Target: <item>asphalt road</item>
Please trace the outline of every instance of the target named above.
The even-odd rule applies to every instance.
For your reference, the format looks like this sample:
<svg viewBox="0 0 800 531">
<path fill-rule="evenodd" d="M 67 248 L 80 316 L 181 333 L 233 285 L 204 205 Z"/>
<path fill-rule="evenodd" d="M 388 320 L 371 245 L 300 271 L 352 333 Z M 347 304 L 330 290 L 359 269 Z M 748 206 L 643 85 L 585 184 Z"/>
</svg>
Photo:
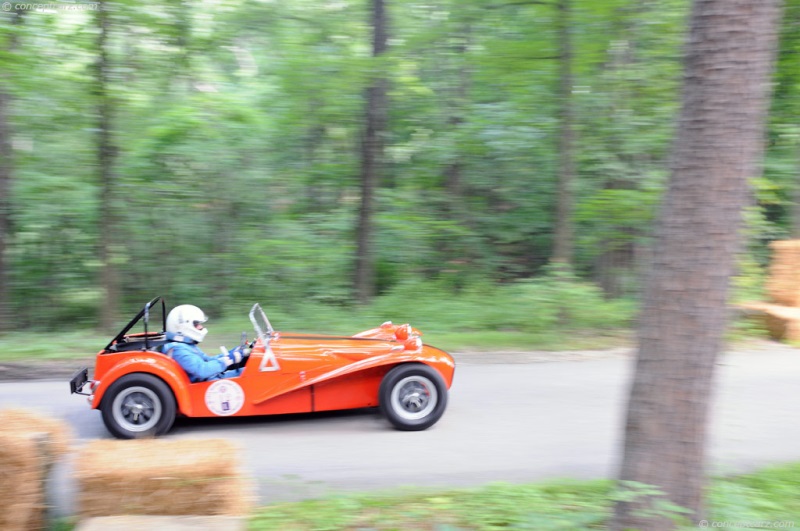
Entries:
<svg viewBox="0 0 800 531">
<path fill-rule="evenodd" d="M 632 359 L 619 356 L 587 360 L 538 363 L 486 363 L 486 359 L 460 358 L 447 412 L 439 423 L 425 432 L 396 432 L 374 411 L 246 419 L 180 420 L 168 437 L 186 439 L 225 437 L 238 442 L 245 471 L 256 480 L 260 503 L 301 499 L 342 491 L 371 491 L 393 487 L 471 486 L 493 481 L 521 482 L 564 477 L 587 478 L 614 477 L 619 462 L 624 408 L 633 367 Z M 725 355 L 720 361 L 712 417 L 710 452 L 713 473 L 737 472 L 776 462 L 800 460 L 800 423 L 796 417 L 800 396 L 800 350 L 764 343 L 744 351 Z M 65 420 L 75 428 L 76 446 L 96 438 L 109 438 L 98 412 L 89 409 L 84 397 L 70 396 L 66 380 L 0 383 L 0 407 L 31 407 Z M 57 516 L 74 512 L 74 489 L 67 462 L 58 467 L 50 489 Z M 505 362 L 516 358 L 500 355 Z"/>
</svg>

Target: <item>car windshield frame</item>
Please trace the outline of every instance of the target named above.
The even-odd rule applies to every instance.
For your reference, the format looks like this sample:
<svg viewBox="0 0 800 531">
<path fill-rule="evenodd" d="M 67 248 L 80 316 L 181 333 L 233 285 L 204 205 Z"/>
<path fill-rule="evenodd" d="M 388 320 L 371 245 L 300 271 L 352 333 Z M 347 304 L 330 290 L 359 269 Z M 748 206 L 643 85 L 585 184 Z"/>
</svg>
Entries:
<svg viewBox="0 0 800 531">
<path fill-rule="evenodd" d="M 264 346 L 264 354 L 259 367 L 259 372 L 268 372 L 277 371 L 281 368 L 275 355 L 270 346 L 270 341 L 276 334 L 269 320 L 260 305 L 257 302 L 251 309 L 249 313 L 250 320 L 254 328 L 258 338 Z"/>
</svg>

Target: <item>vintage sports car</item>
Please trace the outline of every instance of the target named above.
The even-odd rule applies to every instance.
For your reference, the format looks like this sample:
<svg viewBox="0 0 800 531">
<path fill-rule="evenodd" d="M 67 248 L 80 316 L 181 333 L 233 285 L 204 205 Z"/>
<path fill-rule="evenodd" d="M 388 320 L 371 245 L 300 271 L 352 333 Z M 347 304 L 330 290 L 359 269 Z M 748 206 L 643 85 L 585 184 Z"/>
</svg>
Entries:
<svg viewBox="0 0 800 531">
<path fill-rule="evenodd" d="M 419 331 L 406 324 L 396 326 L 390 322 L 352 336 L 331 336 L 275 332 L 260 306 L 256 303 L 248 314 L 256 333 L 256 339 L 248 343 L 243 332 L 242 345 L 247 355 L 239 364 L 245 368 L 238 377 L 191 383 L 183 369 L 160 348 L 166 343 L 166 310 L 164 300 L 158 297 L 151 301 L 97 354 L 93 380 L 88 378 L 88 368 L 79 369 L 70 381 L 71 392 L 88 396 L 92 408 L 100 410 L 107 429 L 117 437 L 130 439 L 156 436 L 168 432 L 177 416 L 196 417 L 219 417 L 285 414 L 378 407 L 392 425 L 401 430 L 423 430 L 437 422 L 445 410 L 455 367 L 453 358 L 446 352 L 422 343 Z M 162 317 L 160 331 L 149 331 L 150 314 L 159 302 Z M 140 321 L 144 332 L 131 332 Z"/>
</svg>

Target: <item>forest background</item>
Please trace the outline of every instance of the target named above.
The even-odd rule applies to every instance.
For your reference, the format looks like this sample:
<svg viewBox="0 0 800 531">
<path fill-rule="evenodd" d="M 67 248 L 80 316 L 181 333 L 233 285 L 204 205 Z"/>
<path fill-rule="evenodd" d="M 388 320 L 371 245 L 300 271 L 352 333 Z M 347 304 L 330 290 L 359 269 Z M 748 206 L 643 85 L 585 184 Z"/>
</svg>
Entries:
<svg viewBox="0 0 800 531">
<path fill-rule="evenodd" d="M 99 327 L 111 329 L 155 295 L 165 295 L 170 304 L 193 303 L 216 319 L 227 316 L 241 324 L 252 302 L 261 302 L 278 328 L 354 332 L 384 320 L 409 321 L 450 346 L 559 347 L 567 335 L 598 347 L 632 324 L 651 245 L 653 224 L 668 172 L 668 158 L 678 109 L 682 51 L 689 5 L 688 0 L 386 0 L 379 14 L 374 2 L 298 0 L 290 2 L 167 1 L 159 3 L 103 2 L 82 9 L 10 7 L 0 18 L 0 331 Z M 768 243 L 800 232 L 800 0 L 789 0 L 785 5 L 763 175 L 752 175 L 753 194 L 736 283 L 737 298 L 757 298 L 769 257 Z"/>
</svg>

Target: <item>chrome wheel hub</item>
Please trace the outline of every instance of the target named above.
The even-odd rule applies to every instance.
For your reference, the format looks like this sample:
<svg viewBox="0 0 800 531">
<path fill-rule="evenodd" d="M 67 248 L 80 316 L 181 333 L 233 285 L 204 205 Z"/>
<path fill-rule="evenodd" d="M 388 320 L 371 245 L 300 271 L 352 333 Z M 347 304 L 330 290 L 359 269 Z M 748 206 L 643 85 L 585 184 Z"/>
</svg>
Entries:
<svg viewBox="0 0 800 531">
<path fill-rule="evenodd" d="M 435 408 L 438 401 L 438 393 L 434 384 L 427 378 L 423 376 L 409 376 L 399 381 L 394 387 L 391 394 L 391 401 L 392 407 L 396 414 L 407 420 L 418 420 L 423 418 L 430 414 Z"/>
<path fill-rule="evenodd" d="M 140 386 L 135 386 L 123 390 L 115 397 L 112 408 L 114 420 L 121 428 L 133 432 L 142 432 L 153 428 L 161 418 L 162 408 L 161 402 L 155 392 L 148 388 Z"/>
</svg>

